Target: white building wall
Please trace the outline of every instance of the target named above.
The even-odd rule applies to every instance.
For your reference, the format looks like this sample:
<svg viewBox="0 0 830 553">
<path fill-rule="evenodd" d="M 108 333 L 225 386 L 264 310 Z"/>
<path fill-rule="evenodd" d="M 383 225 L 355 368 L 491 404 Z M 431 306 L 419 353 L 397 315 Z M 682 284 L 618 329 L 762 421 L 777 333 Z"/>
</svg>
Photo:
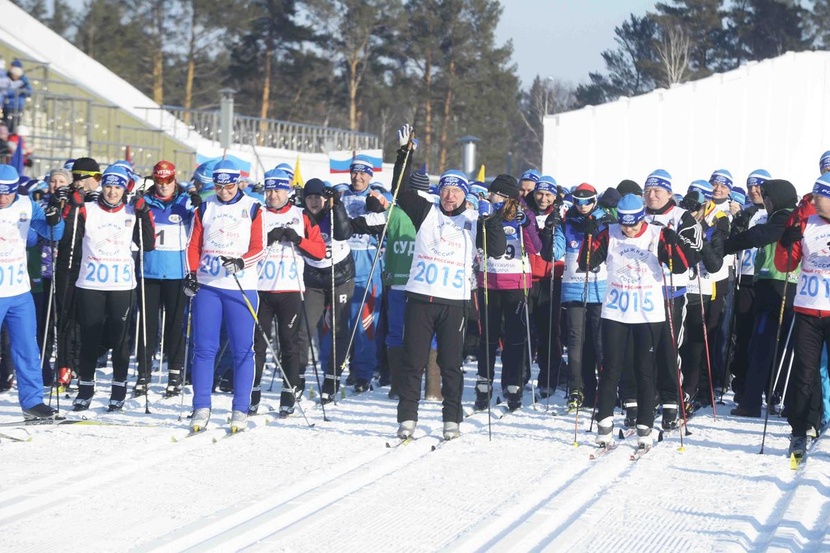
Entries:
<svg viewBox="0 0 830 553">
<path fill-rule="evenodd" d="M 817 176 L 819 156 L 830 147 L 830 52 L 791 53 L 761 62 L 752 62 L 736 70 L 681 85 L 668 90 L 660 89 L 644 95 L 546 117 L 544 123 L 543 173 L 553 175 L 561 185 L 571 186 L 585 181 L 593 184 L 601 191 L 627 177 L 642 184 L 651 171 L 660 167 L 672 173 L 676 192 L 685 193 L 688 183 L 696 179 L 708 179 L 713 169 L 729 169 L 742 188 L 751 170 L 766 168 L 775 177 L 790 180 L 802 194 L 808 192 Z"/>
</svg>

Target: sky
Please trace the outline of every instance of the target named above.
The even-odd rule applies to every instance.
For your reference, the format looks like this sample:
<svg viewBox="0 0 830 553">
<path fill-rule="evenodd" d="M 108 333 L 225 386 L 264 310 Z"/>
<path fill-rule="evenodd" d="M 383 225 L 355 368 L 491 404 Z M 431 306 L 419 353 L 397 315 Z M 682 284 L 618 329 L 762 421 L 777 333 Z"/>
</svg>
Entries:
<svg viewBox="0 0 830 553">
<path fill-rule="evenodd" d="M 500 46 L 512 38 L 513 44 L 513 60 L 517 65 L 523 88 L 528 88 L 537 74 L 544 78 L 550 76 L 574 85 L 587 81 L 589 72 L 605 69 L 600 53 L 614 46 L 614 28 L 622 23 L 632 13 L 639 16 L 653 9 L 655 0 L 501 0 L 503 13 L 496 32 L 496 41 Z"/>
</svg>

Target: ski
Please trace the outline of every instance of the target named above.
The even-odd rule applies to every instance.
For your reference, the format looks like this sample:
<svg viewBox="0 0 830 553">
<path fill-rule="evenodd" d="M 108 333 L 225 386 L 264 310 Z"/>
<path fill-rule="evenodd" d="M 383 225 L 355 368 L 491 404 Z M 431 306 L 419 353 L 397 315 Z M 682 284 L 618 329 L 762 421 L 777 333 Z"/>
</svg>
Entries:
<svg viewBox="0 0 830 553">
<path fill-rule="evenodd" d="M 431 451 L 435 451 L 439 449 L 449 442 L 454 441 L 458 439 L 458 437 L 454 438 L 447 439 L 445 438 L 438 442 L 438 443 L 431 446 Z"/>
<path fill-rule="evenodd" d="M 132 427 L 144 427 L 148 428 L 161 426 L 160 424 L 148 423 L 105 421 L 94 419 L 77 419 L 58 418 L 54 419 L 39 419 L 0 423 L 0 427 L 46 426 L 69 425 L 111 426 Z"/>
<path fill-rule="evenodd" d="M 610 444 L 602 445 L 597 445 L 594 450 L 590 455 L 589 460 L 595 460 L 606 455 L 617 448 L 618 444 L 615 442 L 611 442 Z"/>
<path fill-rule="evenodd" d="M 626 428 L 625 430 L 621 429 L 620 428 L 619 433 L 618 435 L 620 440 L 624 440 L 629 438 L 635 435 L 636 433 L 636 428 Z"/>
<path fill-rule="evenodd" d="M 392 449 L 407 445 L 417 439 L 411 436 L 406 438 L 399 438 L 397 442 L 391 443 L 386 441 L 386 448 Z"/>
<path fill-rule="evenodd" d="M 806 458 L 806 451 L 804 454 L 800 454 L 792 453 L 790 456 L 790 470 L 798 470 L 802 465 Z"/>
<path fill-rule="evenodd" d="M 5 440 L 16 442 L 28 442 L 32 441 L 32 436 L 27 435 L 27 437 L 25 438 L 18 437 L 3 433 L 0 433 L 0 441 Z"/>
<path fill-rule="evenodd" d="M 212 439 L 212 443 L 216 443 L 221 440 L 227 439 L 238 435 L 243 433 L 247 431 L 247 428 L 237 429 L 235 430 L 231 428 L 225 428 L 223 434 L 218 438 L 214 436 Z"/>
<path fill-rule="evenodd" d="M 634 453 L 631 454 L 630 459 L 632 461 L 638 461 L 650 451 L 653 449 L 653 446 L 640 445 Z"/>
</svg>

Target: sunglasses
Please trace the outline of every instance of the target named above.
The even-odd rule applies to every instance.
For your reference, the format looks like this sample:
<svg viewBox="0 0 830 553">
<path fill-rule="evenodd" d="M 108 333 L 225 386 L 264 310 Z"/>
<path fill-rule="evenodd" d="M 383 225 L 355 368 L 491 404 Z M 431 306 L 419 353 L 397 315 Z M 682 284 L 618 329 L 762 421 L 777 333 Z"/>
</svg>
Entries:
<svg viewBox="0 0 830 553">
<path fill-rule="evenodd" d="M 153 179 L 154 183 L 159 184 L 171 184 L 175 182 L 175 177 L 173 176 L 169 176 L 167 177 L 153 177 Z"/>
<path fill-rule="evenodd" d="M 102 173 L 99 171 L 84 171 L 81 170 L 77 171 L 72 171 L 73 179 L 76 180 L 81 180 L 92 177 L 93 178 L 98 178 L 102 176 Z"/>
<path fill-rule="evenodd" d="M 236 183 L 232 183 L 224 185 L 218 184 L 214 184 L 214 188 L 217 189 L 225 190 L 229 190 L 236 186 Z"/>
</svg>

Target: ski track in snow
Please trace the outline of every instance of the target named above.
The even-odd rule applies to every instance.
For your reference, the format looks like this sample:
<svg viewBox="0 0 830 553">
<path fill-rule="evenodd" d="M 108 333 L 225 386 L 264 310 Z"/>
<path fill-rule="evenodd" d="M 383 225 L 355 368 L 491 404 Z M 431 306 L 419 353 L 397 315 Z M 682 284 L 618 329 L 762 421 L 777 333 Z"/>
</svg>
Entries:
<svg viewBox="0 0 830 553">
<path fill-rule="evenodd" d="M 579 447 L 573 447 L 574 416 L 545 413 L 543 404 L 525 408 L 492 423 L 492 442 L 488 438 L 487 412 L 474 414 L 462 423 L 462 437 L 431 452 L 441 436 L 440 404 L 422 402 L 416 441 L 393 449 L 396 402 L 386 399 L 387 387 L 349 397 L 325 408 L 331 422 L 324 422 L 318 403 L 302 402 L 314 427 L 309 429 L 299 413 L 283 421 L 270 414 L 251 418 L 248 432 L 223 440 L 231 395 L 215 393 L 212 419 L 206 433 L 171 443 L 187 434 L 187 420 L 177 424 L 179 398 L 161 400 L 162 384 L 151 386 L 151 415 L 144 415 L 144 399 L 128 400 L 125 413 L 102 413 L 108 395 L 109 373 L 102 370 L 93 407 L 86 416 L 104 421 L 159 424 L 155 427 L 69 425 L 28 427 L 31 443 L 1 441 L 0 524 L 5 550 L 116 551 L 300 551 L 304 550 L 455 551 L 822 551 L 830 550 L 830 447 L 820 440 L 799 472 L 790 470 L 786 455 L 789 429 L 785 420 L 771 416 L 764 455 L 758 455 L 763 420 L 724 417 L 731 405 L 721 406 L 716 422 L 708 408 L 691 420 L 684 451 L 678 451 L 680 431 L 671 433 L 639 462 L 628 460 L 637 439 L 630 438 L 601 459 L 589 460 L 595 434 L 587 433 L 590 410 L 580 412 Z M 14 396 L 0 395 L 0 423 L 21 420 Z M 475 368 L 467 365 L 464 405 L 472 404 Z M 263 409 L 279 403 L 279 390 L 263 393 Z M 565 414 L 561 390 L 550 406 Z"/>
</svg>

